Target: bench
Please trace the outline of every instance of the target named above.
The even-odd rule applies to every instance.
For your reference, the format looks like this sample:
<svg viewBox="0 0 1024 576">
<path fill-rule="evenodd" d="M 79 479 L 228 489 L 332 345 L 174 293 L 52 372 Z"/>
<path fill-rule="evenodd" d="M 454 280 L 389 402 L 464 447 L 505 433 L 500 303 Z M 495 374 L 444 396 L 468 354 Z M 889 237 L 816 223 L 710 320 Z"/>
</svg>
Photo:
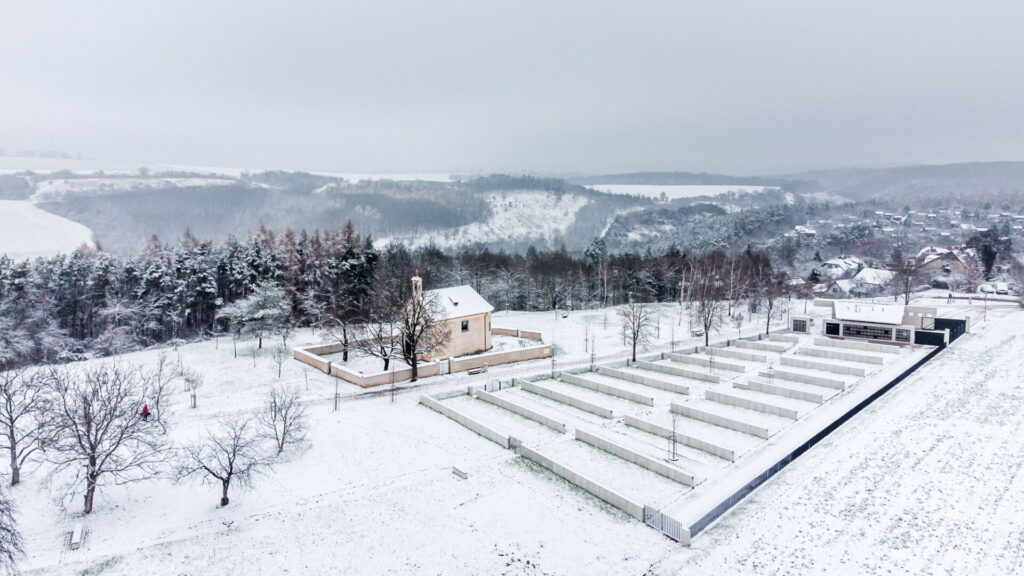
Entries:
<svg viewBox="0 0 1024 576">
<path fill-rule="evenodd" d="M 467 373 L 470 375 L 475 375 L 488 372 L 487 371 L 487 364 L 485 364 L 481 367 L 480 367 L 468 370 Z"/>
<path fill-rule="evenodd" d="M 70 544 L 70 548 L 73 550 L 77 550 L 81 548 L 84 531 L 83 523 L 77 523 L 74 528 L 72 532 Z"/>
</svg>

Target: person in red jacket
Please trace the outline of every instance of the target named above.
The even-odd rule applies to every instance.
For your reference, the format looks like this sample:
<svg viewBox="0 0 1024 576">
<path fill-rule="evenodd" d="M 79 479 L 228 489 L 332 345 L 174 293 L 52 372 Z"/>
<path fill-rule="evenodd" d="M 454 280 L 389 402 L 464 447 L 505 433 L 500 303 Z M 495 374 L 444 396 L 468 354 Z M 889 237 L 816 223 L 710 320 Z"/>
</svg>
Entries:
<svg viewBox="0 0 1024 576">
<path fill-rule="evenodd" d="M 150 417 L 150 412 L 148 408 L 148 404 L 144 404 L 143 408 L 141 413 L 144 420 L 148 420 L 149 415 Z"/>
</svg>

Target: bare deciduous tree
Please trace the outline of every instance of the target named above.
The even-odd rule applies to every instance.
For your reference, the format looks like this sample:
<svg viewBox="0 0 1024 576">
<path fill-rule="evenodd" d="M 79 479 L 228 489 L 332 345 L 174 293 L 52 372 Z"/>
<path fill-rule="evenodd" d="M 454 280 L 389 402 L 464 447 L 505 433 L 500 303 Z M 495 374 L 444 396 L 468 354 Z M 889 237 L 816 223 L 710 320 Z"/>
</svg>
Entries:
<svg viewBox="0 0 1024 576">
<path fill-rule="evenodd" d="M 417 292 L 412 296 L 403 308 L 399 320 L 399 328 L 402 344 L 402 357 L 412 370 L 411 382 L 418 380 L 418 364 L 421 357 L 430 357 L 444 348 L 450 338 L 450 332 L 444 320 L 444 312 L 435 295 Z"/>
<path fill-rule="evenodd" d="M 24 554 L 22 538 L 17 529 L 14 517 L 15 506 L 13 501 L 6 493 L 0 492 L 0 569 L 9 574 L 17 574 L 17 560 Z"/>
<path fill-rule="evenodd" d="M 291 356 L 290 351 L 285 345 L 279 344 L 274 347 L 271 357 L 273 361 L 277 366 L 277 377 L 281 379 L 281 375 L 283 366 Z"/>
<path fill-rule="evenodd" d="M 45 426 L 44 414 L 47 409 L 48 401 L 39 373 L 31 373 L 25 370 L 8 370 L 0 373 L 0 422 L 3 446 L 9 452 L 11 467 L 11 486 L 19 484 L 21 469 L 27 459 L 35 452 L 50 443 L 52 428 Z"/>
<path fill-rule="evenodd" d="M 170 378 L 166 370 L 147 371 L 124 364 L 106 364 L 77 371 L 58 368 L 51 369 L 47 375 L 47 385 L 53 396 L 52 421 L 54 440 L 47 457 L 55 464 L 55 472 L 70 469 L 76 471 L 76 482 L 85 480 L 84 513 L 90 513 L 93 509 L 95 491 L 103 479 L 109 477 L 119 484 L 153 477 L 166 461 L 166 434 L 164 404 Z M 145 405 L 148 409 L 148 416 L 142 412 Z"/>
<path fill-rule="evenodd" d="M 367 321 L 360 331 L 356 345 L 364 354 L 379 358 L 383 361 L 383 370 L 388 371 L 392 359 L 400 356 L 402 347 L 401 328 L 402 307 L 386 294 L 375 294 L 368 317 Z"/>
<path fill-rule="evenodd" d="M 688 277 L 687 296 L 691 304 L 690 310 L 693 318 L 702 329 L 706 347 L 709 342 L 710 332 L 718 327 L 721 321 L 723 310 L 721 283 L 718 277 L 717 267 L 713 258 L 707 256 L 702 258 L 696 258 L 692 260 Z"/>
<path fill-rule="evenodd" d="M 919 273 L 916 264 L 913 259 L 906 257 L 899 243 L 894 248 L 890 256 L 889 269 L 894 274 L 892 282 L 896 299 L 903 298 L 905 305 L 909 305 L 914 286 L 918 279 Z"/>
<path fill-rule="evenodd" d="M 637 358 L 637 348 L 646 346 L 650 340 L 654 320 L 647 305 L 641 302 L 635 302 L 631 301 L 626 304 L 620 306 L 617 312 L 620 318 L 622 333 L 625 340 L 631 347 L 631 358 L 634 363 Z"/>
<path fill-rule="evenodd" d="M 199 475 L 201 482 L 220 483 L 222 490 L 220 505 L 225 507 L 229 502 L 228 492 L 232 484 L 243 487 L 251 485 L 256 475 L 270 464 L 260 453 L 259 446 L 261 439 L 252 425 L 251 419 L 222 420 L 217 431 L 208 431 L 203 442 L 190 445 L 182 449 L 182 455 L 179 467 L 179 479 Z"/>
<path fill-rule="evenodd" d="M 307 424 L 305 409 L 301 402 L 301 395 L 297 389 L 287 389 L 282 387 L 271 391 L 268 399 L 263 408 L 257 415 L 257 421 L 263 430 L 264 435 L 275 443 L 278 454 L 282 453 L 286 445 L 302 441 L 306 438 Z"/>
</svg>

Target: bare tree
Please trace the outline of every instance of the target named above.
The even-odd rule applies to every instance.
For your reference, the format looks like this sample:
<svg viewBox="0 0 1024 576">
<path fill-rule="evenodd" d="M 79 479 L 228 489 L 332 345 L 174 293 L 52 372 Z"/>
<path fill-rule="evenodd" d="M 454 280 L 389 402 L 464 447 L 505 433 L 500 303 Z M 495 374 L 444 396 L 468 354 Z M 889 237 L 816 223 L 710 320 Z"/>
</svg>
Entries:
<svg viewBox="0 0 1024 576">
<path fill-rule="evenodd" d="M 285 363 L 286 363 L 290 356 L 290 350 L 284 344 L 279 344 L 273 348 L 271 357 L 273 361 L 277 366 L 277 377 L 281 378 L 282 368 Z"/>
<path fill-rule="evenodd" d="M 282 453 L 286 445 L 302 441 L 306 438 L 307 424 L 305 409 L 301 402 L 301 395 L 298 389 L 287 389 L 282 387 L 271 391 L 268 399 L 263 408 L 256 417 L 258 424 L 262 427 L 264 435 L 275 443 L 278 454 Z"/>
<path fill-rule="evenodd" d="M 785 289 L 786 275 L 784 272 L 774 273 L 769 266 L 765 269 L 761 270 L 755 275 L 754 279 L 757 295 L 762 301 L 766 319 L 766 324 L 765 335 L 769 334 L 772 320 L 778 316 L 780 311 L 776 304 L 778 300 L 783 294 Z"/>
<path fill-rule="evenodd" d="M 647 305 L 641 302 L 633 302 L 631 298 L 629 303 L 620 306 L 617 312 L 620 318 L 622 332 L 624 339 L 631 347 L 631 358 L 634 363 L 637 359 L 637 348 L 646 346 L 650 341 L 654 320 Z"/>
<path fill-rule="evenodd" d="M 894 274 L 892 282 L 896 299 L 903 298 L 905 305 L 909 305 L 914 286 L 918 280 L 919 274 L 916 264 L 913 259 L 907 258 L 904 253 L 900 244 L 896 244 L 890 256 L 889 269 Z"/>
<path fill-rule="evenodd" d="M 162 421 L 165 416 L 163 408 L 170 378 L 165 370 L 144 371 L 128 365 L 106 364 L 74 372 L 67 369 L 52 368 L 47 375 L 47 384 L 53 395 L 52 414 L 55 438 L 48 456 L 55 465 L 54 472 L 71 469 L 77 473 L 84 469 L 85 494 L 84 499 L 84 513 L 90 513 L 93 509 L 95 490 L 107 476 L 119 484 L 153 477 L 166 460 L 166 428 Z"/>
<path fill-rule="evenodd" d="M 190 445 L 183 448 L 178 475 L 180 479 L 199 475 L 201 482 L 220 483 L 222 490 L 220 505 L 225 506 L 229 504 L 228 492 L 232 484 L 243 487 L 251 485 L 256 475 L 270 464 L 259 452 L 260 437 L 253 428 L 251 419 L 235 419 L 221 421 L 218 430 L 208 431 L 203 442 Z"/>
<path fill-rule="evenodd" d="M 399 329 L 402 345 L 402 357 L 412 370 L 411 382 L 418 380 L 418 364 L 421 358 L 432 356 L 444 348 L 448 342 L 450 335 L 449 329 L 444 321 L 444 312 L 435 294 L 425 294 L 417 291 L 409 300 L 403 308 L 399 320 Z"/>
<path fill-rule="evenodd" d="M 369 356 L 380 358 L 383 362 L 383 370 L 388 371 L 391 359 L 396 358 L 401 355 L 402 341 L 401 333 L 402 317 L 402 307 L 393 303 L 387 295 L 374 298 L 373 304 L 366 323 L 360 330 L 356 345 L 359 350 Z"/>
<path fill-rule="evenodd" d="M 16 564 L 18 559 L 24 554 L 22 538 L 16 527 L 14 518 L 15 506 L 13 501 L 8 494 L 0 492 L 0 570 L 12 575 L 18 573 Z"/>
<path fill-rule="evenodd" d="M 11 486 L 19 484 L 21 469 L 27 459 L 35 452 L 46 447 L 52 441 L 52 428 L 45 426 L 44 414 L 48 407 L 48 401 L 42 381 L 38 374 L 22 370 L 0 371 L 0 425 L 5 449 L 9 451 L 11 467 Z"/>
<path fill-rule="evenodd" d="M 691 313 L 692 317 L 702 329 L 706 347 L 709 343 L 710 332 L 718 327 L 721 322 L 723 311 L 723 306 L 721 285 L 715 260 L 709 256 L 692 259 L 689 276 L 689 283 L 687 287 L 687 296 L 691 304 Z"/>
</svg>

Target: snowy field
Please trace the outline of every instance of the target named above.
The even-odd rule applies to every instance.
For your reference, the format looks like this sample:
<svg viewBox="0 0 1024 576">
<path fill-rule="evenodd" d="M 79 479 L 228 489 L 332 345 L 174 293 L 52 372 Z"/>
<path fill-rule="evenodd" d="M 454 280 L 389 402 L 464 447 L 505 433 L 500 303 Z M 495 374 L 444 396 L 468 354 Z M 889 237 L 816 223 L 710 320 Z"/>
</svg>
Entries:
<svg viewBox="0 0 1024 576">
<path fill-rule="evenodd" d="M 650 198 L 660 198 L 663 192 L 669 200 L 704 196 L 717 196 L 732 192 L 740 194 L 751 193 L 757 193 L 765 191 L 766 187 L 762 186 L 722 185 L 644 185 L 622 184 L 598 184 L 588 186 L 588 188 L 609 194 L 624 195 L 637 195 Z"/>
<path fill-rule="evenodd" d="M 230 506 L 217 508 L 218 489 L 162 478 L 126 486 L 105 486 L 97 496 L 96 511 L 83 519 L 89 535 L 81 551 L 64 550 L 63 537 L 80 520 L 81 494 L 64 499 L 59 480 L 47 483 L 45 466 L 29 465 L 13 493 L 27 548 L 22 570 L 29 574 L 183 574 L 244 572 L 254 574 L 622 574 L 955 573 L 1004 574 L 1022 570 L 1024 440 L 1020 357 L 1024 357 L 1024 312 L 990 306 L 984 324 L 977 306 L 966 310 L 977 318 L 971 333 L 782 472 L 684 548 L 437 413 L 417 404 L 418 394 L 486 382 L 499 372 L 476 377 L 460 374 L 401 385 L 393 401 L 388 391 L 365 391 L 289 360 L 279 381 L 267 341 L 254 366 L 250 342 L 239 342 L 237 359 L 230 339 L 190 344 L 168 352 L 169 358 L 204 373 L 196 410 L 186 408 L 187 392 L 176 393 L 171 430 L 175 441 L 191 439 L 225 415 L 249 412 L 259 405 L 266 392 L 279 383 L 300 387 L 306 396 L 312 429 L 308 444 L 281 455 L 277 465 L 248 491 L 234 492 Z M 593 310 L 564 317 L 551 313 L 497 313 L 493 325 L 540 329 L 561 348 L 561 360 L 581 358 L 596 339 L 600 357 L 624 354 L 613 314 Z M 656 499 L 664 492 L 664 481 L 611 462 L 608 469 L 623 470 L 609 481 Z M 564 446 L 557 454 L 589 468 L 606 456 L 585 446 Z M 466 397 L 456 400 L 478 415 L 511 425 L 516 418 Z M 543 446 L 560 438 L 537 425 L 525 431 L 523 440 Z M 660 331 L 665 345 L 679 319 L 664 305 Z M 123 355 L 120 360 L 153 364 L 159 350 Z M 289 345 L 311 344 L 320 340 L 304 329 Z M 695 465 L 714 466 L 717 461 L 684 453 Z M 336 385 L 344 399 L 337 413 L 330 406 Z M 626 443 L 630 439 L 597 427 L 599 434 Z M 451 474 L 452 465 L 470 473 L 466 481 Z M 648 439 L 647 450 L 660 450 L 658 439 Z M 543 369 L 547 360 L 516 369 Z M 671 394 L 658 394 L 658 405 L 671 400 Z"/>
<path fill-rule="evenodd" d="M 53 256 L 59 253 L 69 253 L 84 244 L 92 246 L 92 231 L 86 226 L 40 209 L 28 201 L 0 200 L 0 254 L 5 254 L 16 260 Z"/>
</svg>

